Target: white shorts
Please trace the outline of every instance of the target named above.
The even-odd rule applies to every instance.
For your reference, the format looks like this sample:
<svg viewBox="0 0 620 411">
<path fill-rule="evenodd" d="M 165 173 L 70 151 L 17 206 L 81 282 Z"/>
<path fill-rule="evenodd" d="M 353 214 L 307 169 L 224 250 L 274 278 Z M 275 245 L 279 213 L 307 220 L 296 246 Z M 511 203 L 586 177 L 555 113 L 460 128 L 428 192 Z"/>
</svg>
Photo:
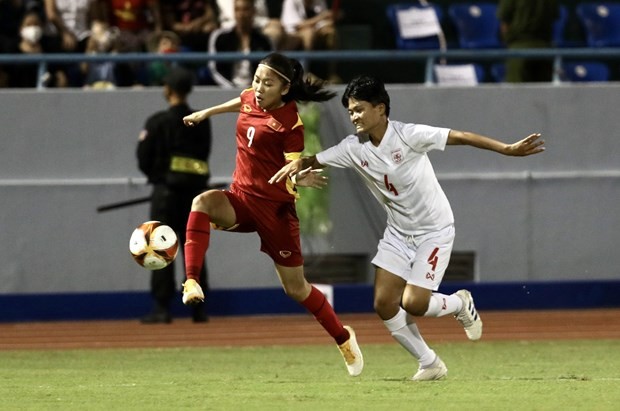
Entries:
<svg viewBox="0 0 620 411">
<path fill-rule="evenodd" d="M 405 236 L 399 233 L 393 228 L 389 226 L 385 229 L 384 236 L 378 244 L 378 252 L 371 262 L 376 266 L 382 268 L 395 275 L 404 279 L 407 283 L 431 290 L 437 291 L 448 266 L 455 237 L 455 226 L 451 225 L 440 230 L 417 236 Z"/>
</svg>

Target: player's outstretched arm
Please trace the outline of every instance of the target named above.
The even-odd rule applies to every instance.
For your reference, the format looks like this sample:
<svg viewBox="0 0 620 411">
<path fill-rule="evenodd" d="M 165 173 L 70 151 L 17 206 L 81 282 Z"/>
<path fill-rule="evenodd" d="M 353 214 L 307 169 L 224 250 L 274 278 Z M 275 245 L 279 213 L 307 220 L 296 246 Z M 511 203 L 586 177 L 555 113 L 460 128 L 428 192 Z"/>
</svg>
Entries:
<svg viewBox="0 0 620 411">
<path fill-rule="evenodd" d="M 494 151 L 498 153 L 510 156 L 527 156 L 545 151 L 544 140 L 540 139 L 541 135 L 540 133 L 531 134 L 523 139 L 511 144 L 507 144 L 491 138 L 474 133 L 455 130 L 450 130 L 447 142 L 448 145 L 468 145 L 479 148 Z"/>
<path fill-rule="evenodd" d="M 186 126 L 193 126 L 214 115 L 231 112 L 238 112 L 241 106 L 241 101 L 240 96 L 224 103 L 195 112 L 183 118 L 183 121 Z"/>
<path fill-rule="evenodd" d="M 302 170 L 311 169 L 318 169 L 324 167 L 316 160 L 316 156 L 312 156 L 310 157 L 303 157 L 299 159 L 291 161 L 284 166 L 269 179 L 269 183 L 271 184 L 279 182 L 287 177 L 291 177 L 298 173 Z"/>
</svg>

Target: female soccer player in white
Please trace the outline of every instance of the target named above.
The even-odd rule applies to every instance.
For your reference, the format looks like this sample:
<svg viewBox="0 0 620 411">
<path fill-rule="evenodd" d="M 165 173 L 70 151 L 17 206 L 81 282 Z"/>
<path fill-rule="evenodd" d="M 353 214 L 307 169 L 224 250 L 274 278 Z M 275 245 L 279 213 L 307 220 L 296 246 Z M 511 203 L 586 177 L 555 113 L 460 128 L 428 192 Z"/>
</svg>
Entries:
<svg viewBox="0 0 620 411">
<path fill-rule="evenodd" d="M 378 251 L 372 262 L 375 268 L 374 308 L 391 334 L 419 363 L 419 369 L 412 379 L 418 381 L 442 379 L 447 373 L 447 368 L 437 354 L 426 344 L 415 323 L 414 316 L 438 317 L 451 314 L 462 324 L 469 339 L 478 341 L 482 334 L 482 322 L 475 308 L 473 299 L 468 290 L 460 290 L 449 296 L 437 292 L 448 264 L 455 236 L 453 213 L 426 153 L 434 149 L 443 150 L 446 145 L 467 145 L 511 156 L 526 156 L 544 151 L 544 141 L 540 140 L 540 134 L 532 134 L 512 145 L 474 133 L 389 120 L 390 99 L 381 80 L 370 76 L 359 76 L 349 83 L 342 98 L 342 104 L 347 109 L 358 134 L 348 136 L 338 144 L 311 157 L 305 157 L 289 163 L 270 179 L 271 184 L 309 168 L 315 169 L 329 166 L 354 169 L 387 212 L 387 227 L 378 246 Z"/>
</svg>

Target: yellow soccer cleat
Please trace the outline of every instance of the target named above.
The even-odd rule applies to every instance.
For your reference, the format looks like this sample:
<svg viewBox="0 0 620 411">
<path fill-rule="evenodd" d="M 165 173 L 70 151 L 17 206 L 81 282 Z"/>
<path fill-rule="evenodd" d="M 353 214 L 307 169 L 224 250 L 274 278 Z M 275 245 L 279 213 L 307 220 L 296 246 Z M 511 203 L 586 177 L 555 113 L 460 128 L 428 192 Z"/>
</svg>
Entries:
<svg viewBox="0 0 620 411">
<path fill-rule="evenodd" d="M 362 353 L 357 342 L 355 333 L 350 326 L 344 326 L 344 328 L 348 330 L 350 336 L 349 340 L 338 346 L 339 349 L 344 359 L 348 372 L 352 376 L 357 376 L 361 374 L 364 366 L 364 362 Z"/>
<path fill-rule="evenodd" d="M 182 298 L 183 304 L 188 305 L 192 305 L 204 302 L 205 297 L 203 292 L 200 286 L 196 281 L 192 279 L 187 279 L 183 285 L 183 294 Z"/>
</svg>

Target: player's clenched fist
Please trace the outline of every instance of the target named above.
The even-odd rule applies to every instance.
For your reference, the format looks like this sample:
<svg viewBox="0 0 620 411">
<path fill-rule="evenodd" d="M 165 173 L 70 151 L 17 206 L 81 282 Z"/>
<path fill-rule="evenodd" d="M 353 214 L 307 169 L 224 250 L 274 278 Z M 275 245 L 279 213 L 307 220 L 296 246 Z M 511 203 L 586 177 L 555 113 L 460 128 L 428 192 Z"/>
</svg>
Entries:
<svg viewBox="0 0 620 411">
<path fill-rule="evenodd" d="M 204 111 L 198 111 L 191 114 L 184 117 L 183 116 L 183 121 L 186 126 L 194 126 L 194 125 L 199 123 L 208 117 Z"/>
</svg>

